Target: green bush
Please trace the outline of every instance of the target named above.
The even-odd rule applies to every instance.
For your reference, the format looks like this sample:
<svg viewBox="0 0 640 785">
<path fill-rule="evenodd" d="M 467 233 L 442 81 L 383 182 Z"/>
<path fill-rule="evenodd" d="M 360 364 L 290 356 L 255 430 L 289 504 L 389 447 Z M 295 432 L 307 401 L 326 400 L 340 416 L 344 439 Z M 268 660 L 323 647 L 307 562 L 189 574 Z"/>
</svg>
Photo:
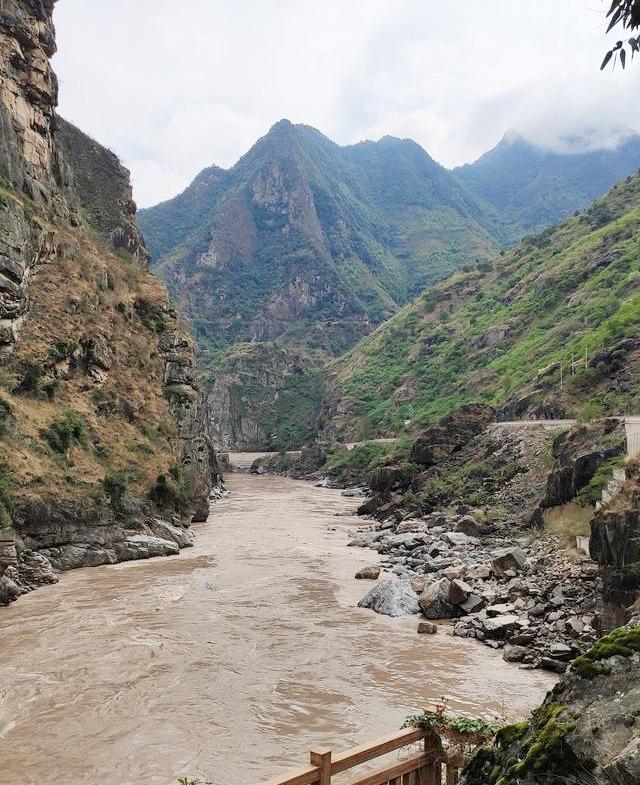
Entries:
<svg viewBox="0 0 640 785">
<path fill-rule="evenodd" d="M 49 350 L 48 355 L 50 359 L 56 361 L 64 359 L 72 355 L 77 349 L 79 345 L 77 340 L 69 337 L 57 340 Z"/>
<path fill-rule="evenodd" d="M 623 457 L 616 457 L 605 462 L 598 468 L 589 482 L 579 490 L 576 497 L 579 504 L 585 507 L 591 506 L 595 506 L 596 502 L 600 501 L 602 497 L 602 492 L 611 478 L 612 480 L 613 470 L 618 466 L 622 465 Z"/>
<path fill-rule="evenodd" d="M 156 505 L 161 510 L 169 508 L 175 510 L 180 513 L 186 512 L 191 502 L 191 491 L 190 484 L 181 466 L 173 465 L 169 470 L 168 474 L 162 474 L 158 475 L 156 483 L 149 493 L 149 497 Z"/>
<path fill-rule="evenodd" d="M 44 430 L 42 435 L 52 450 L 65 455 L 75 443 L 82 446 L 86 445 L 87 438 L 86 433 L 86 425 L 84 419 L 77 413 L 71 410 L 66 412 L 62 417 L 55 420 Z"/>
<path fill-rule="evenodd" d="M 12 413 L 12 407 L 7 401 L 0 397 L 0 437 L 6 433 L 8 424 L 10 420 Z"/>
<path fill-rule="evenodd" d="M 30 393 L 35 394 L 40 393 L 42 381 L 46 373 L 43 364 L 39 361 L 30 359 L 25 362 L 23 376 L 21 381 L 16 390 L 19 393 Z"/>
<path fill-rule="evenodd" d="M 106 474 L 103 480 L 103 487 L 106 493 L 110 498 L 110 503 L 113 510 L 119 513 L 123 508 L 124 504 L 124 500 L 128 491 L 128 479 L 124 472 L 120 471 L 114 471 Z"/>
<path fill-rule="evenodd" d="M 93 397 L 96 406 L 96 410 L 99 415 L 107 417 L 116 413 L 118 406 L 118 396 L 114 390 L 106 390 L 100 387 L 95 390 Z"/>
<path fill-rule="evenodd" d="M 140 319 L 146 328 L 152 332 L 159 334 L 166 330 L 166 317 L 163 308 L 158 304 L 143 298 L 139 298 L 134 302 L 134 307 Z"/>
<path fill-rule="evenodd" d="M 12 511 L 13 505 L 12 496 L 13 486 L 9 469 L 5 465 L 0 465 L 0 527 L 6 527 L 10 525 L 12 520 Z"/>
</svg>

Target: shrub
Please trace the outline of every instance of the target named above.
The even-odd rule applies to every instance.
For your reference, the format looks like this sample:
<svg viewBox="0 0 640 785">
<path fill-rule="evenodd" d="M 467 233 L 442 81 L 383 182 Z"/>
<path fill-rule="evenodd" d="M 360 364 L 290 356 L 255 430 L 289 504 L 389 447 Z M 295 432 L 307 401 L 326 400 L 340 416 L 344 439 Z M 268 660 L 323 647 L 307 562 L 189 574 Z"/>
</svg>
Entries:
<svg viewBox="0 0 640 785">
<path fill-rule="evenodd" d="M 102 416 L 108 416 L 112 415 L 117 411 L 118 405 L 118 398 L 116 392 L 113 390 L 106 390 L 100 387 L 96 389 L 93 395 L 97 413 Z"/>
<path fill-rule="evenodd" d="M 25 362 L 23 378 L 15 391 L 19 393 L 31 393 L 36 394 L 40 392 L 42 381 L 45 374 L 45 369 L 42 363 L 36 360 L 29 359 Z"/>
<path fill-rule="evenodd" d="M 622 464 L 622 457 L 616 457 L 605 462 L 598 468 L 589 482 L 579 490 L 576 497 L 579 504 L 585 507 L 590 506 L 595 506 L 596 502 L 600 501 L 602 497 L 602 492 L 612 477 L 614 468 Z"/>
<path fill-rule="evenodd" d="M 77 349 L 79 345 L 78 340 L 68 337 L 57 340 L 49 350 L 48 355 L 51 360 L 58 361 L 66 358 L 72 355 Z"/>
<path fill-rule="evenodd" d="M 125 497 L 128 491 L 128 480 L 125 474 L 121 471 L 114 471 L 106 474 L 103 480 L 103 487 L 106 493 L 110 498 L 110 504 L 114 511 L 118 512 L 122 510 Z"/>
<path fill-rule="evenodd" d="M 12 407 L 7 401 L 0 397 L 0 436 L 4 435 L 7 429 L 8 423 L 12 414 Z"/>
<path fill-rule="evenodd" d="M 16 376 L 12 373 L 5 369 L 0 369 L 0 387 L 4 388 L 8 390 L 12 391 L 16 389 L 18 385 L 18 381 Z"/>
<path fill-rule="evenodd" d="M 9 468 L 0 464 L 0 527 L 6 527 L 10 525 L 12 520 L 11 514 L 13 505 L 12 500 L 12 491 L 13 487 Z"/>
<path fill-rule="evenodd" d="M 190 485 L 181 466 L 173 465 L 169 470 L 168 475 L 162 474 L 158 475 L 156 483 L 149 493 L 149 498 L 156 504 L 159 509 L 171 508 L 181 513 L 186 512 L 190 504 L 191 498 L 191 492 Z"/>
<path fill-rule="evenodd" d="M 166 327 L 166 319 L 164 311 L 161 305 L 139 297 L 134 303 L 134 307 L 140 319 L 146 328 L 152 332 L 159 334 L 165 331 Z"/>
<path fill-rule="evenodd" d="M 46 428 L 42 435 L 47 442 L 51 449 L 62 454 L 66 454 L 74 444 L 78 444 L 82 446 L 86 445 L 86 426 L 83 418 L 77 413 L 70 410 L 65 413 L 62 417 L 55 420 Z"/>
</svg>

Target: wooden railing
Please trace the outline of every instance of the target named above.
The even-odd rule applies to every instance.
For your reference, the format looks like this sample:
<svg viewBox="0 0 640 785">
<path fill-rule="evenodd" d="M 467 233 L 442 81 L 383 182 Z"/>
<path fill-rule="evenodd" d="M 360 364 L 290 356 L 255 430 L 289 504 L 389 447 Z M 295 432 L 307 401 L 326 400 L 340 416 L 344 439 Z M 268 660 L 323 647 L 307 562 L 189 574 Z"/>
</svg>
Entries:
<svg viewBox="0 0 640 785">
<path fill-rule="evenodd" d="M 390 753 L 404 750 L 405 754 L 378 767 L 354 774 L 345 779 L 341 777 L 333 785 L 444 785 L 457 785 L 462 756 L 445 752 L 439 735 L 432 729 L 408 728 L 389 735 L 367 744 L 361 745 L 334 755 L 329 748 L 318 747 L 310 751 L 310 764 L 303 768 L 268 780 L 262 785 L 332 785 L 332 777 L 344 773 Z M 407 751 L 407 747 L 420 744 L 420 751 Z"/>
</svg>

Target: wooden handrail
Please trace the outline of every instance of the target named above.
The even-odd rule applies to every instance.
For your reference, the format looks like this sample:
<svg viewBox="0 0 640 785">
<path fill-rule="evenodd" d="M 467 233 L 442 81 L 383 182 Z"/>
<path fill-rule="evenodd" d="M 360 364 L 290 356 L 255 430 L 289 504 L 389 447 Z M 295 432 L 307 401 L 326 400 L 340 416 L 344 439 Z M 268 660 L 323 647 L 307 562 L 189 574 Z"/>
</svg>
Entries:
<svg viewBox="0 0 640 785">
<path fill-rule="evenodd" d="M 387 785 L 402 777 L 416 773 L 424 775 L 418 778 L 418 782 L 441 785 L 441 753 L 438 749 L 427 749 L 428 740 L 433 737 L 435 731 L 422 728 L 410 727 L 393 733 L 368 743 L 357 746 L 332 756 L 331 750 L 327 748 L 316 748 L 310 752 L 310 765 L 288 774 L 277 776 L 261 784 L 264 785 L 330 785 L 333 776 L 352 769 L 370 761 L 418 742 L 425 741 L 425 748 L 418 754 L 399 761 L 391 762 L 377 769 L 359 774 L 341 783 L 341 785 Z M 447 785 L 456 785 L 458 771 L 454 766 L 447 766 L 446 775 Z"/>
<path fill-rule="evenodd" d="M 332 764 L 332 774 L 336 774 L 347 770 L 388 753 L 417 742 L 425 738 L 425 729 L 412 727 L 393 733 L 369 743 L 358 746 L 334 756 Z"/>
<path fill-rule="evenodd" d="M 262 783 L 262 785 L 310 785 L 319 782 L 319 767 L 315 766 L 309 766 L 282 776 L 276 776 Z"/>
<path fill-rule="evenodd" d="M 390 780 L 415 771 L 420 769 L 433 762 L 434 759 L 427 757 L 424 753 L 404 760 L 390 766 L 386 766 L 372 772 L 367 772 L 347 781 L 344 785 L 384 785 Z"/>
</svg>

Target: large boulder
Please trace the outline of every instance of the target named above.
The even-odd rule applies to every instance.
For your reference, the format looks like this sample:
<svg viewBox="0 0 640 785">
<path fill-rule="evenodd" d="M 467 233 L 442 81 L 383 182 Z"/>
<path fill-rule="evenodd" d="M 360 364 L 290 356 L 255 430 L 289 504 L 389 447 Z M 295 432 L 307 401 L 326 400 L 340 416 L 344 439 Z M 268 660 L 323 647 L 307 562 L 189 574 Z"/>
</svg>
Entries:
<svg viewBox="0 0 640 785">
<path fill-rule="evenodd" d="M 517 573 L 523 568 L 526 563 L 526 554 L 522 548 L 516 546 L 497 550 L 493 552 L 491 565 L 493 573 L 499 577 L 503 576 L 509 571 Z"/>
<path fill-rule="evenodd" d="M 412 446 L 410 456 L 411 462 L 425 467 L 430 467 L 461 449 L 472 439 L 483 431 L 489 424 L 495 420 L 495 411 L 492 407 L 485 404 L 466 404 L 444 417 L 435 425 L 423 432 L 416 440 Z"/>
<path fill-rule="evenodd" d="M 394 465 L 380 467 L 373 472 L 369 480 L 369 484 L 372 491 L 382 494 L 388 494 L 393 491 L 400 490 L 405 490 L 410 486 L 412 479 L 412 474 L 406 469 L 400 466 Z"/>
<path fill-rule="evenodd" d="M 445 577 L 443 577 L 426 587 L 418 599 L 420 609 L 425 617 L 432 620 L 439 619 L 454 618 L 462 614 L 461 609 L 451 601 L 450 597 L 452 589 L 452 581 Z"/>
<path fill-rule="evenodd" d="M 420 611 L 416 594 L 411 585 L 410 581 L 392 578 L 381 581 L 368 592 L 362 600 L 358 603 L 358 607 L 371 609 L 377 613 L 394 617 L 416 614 Z"/>
<path fill-rule="evenodd" d="M 373 580 L 377 580 L 380 574 L 381 570 L 379 566 L 369 566 L 362 568 L 356 572 L 355 577 L 357 579 Z"/>
<path fill-rule="evenodd" d="M 638 708 L 640 704 L 640 626 L 619 629 L 604 638 L 567 668 L 566 663 L 549 658 L 546 664 L 567 672 L 527 721 L 508 726 L 499 731 L 493 744 L 479 748 L 463 769 L 459 785 L 487 785 L 491 783 L 519 783 L 523 785 L 565 785 L 570 782 L 595 785 L 637 785 L 640 781 L 640 735 L 638 731 Z M 504 648 L 508 657 L 516 647 Z"/>
</svg>

